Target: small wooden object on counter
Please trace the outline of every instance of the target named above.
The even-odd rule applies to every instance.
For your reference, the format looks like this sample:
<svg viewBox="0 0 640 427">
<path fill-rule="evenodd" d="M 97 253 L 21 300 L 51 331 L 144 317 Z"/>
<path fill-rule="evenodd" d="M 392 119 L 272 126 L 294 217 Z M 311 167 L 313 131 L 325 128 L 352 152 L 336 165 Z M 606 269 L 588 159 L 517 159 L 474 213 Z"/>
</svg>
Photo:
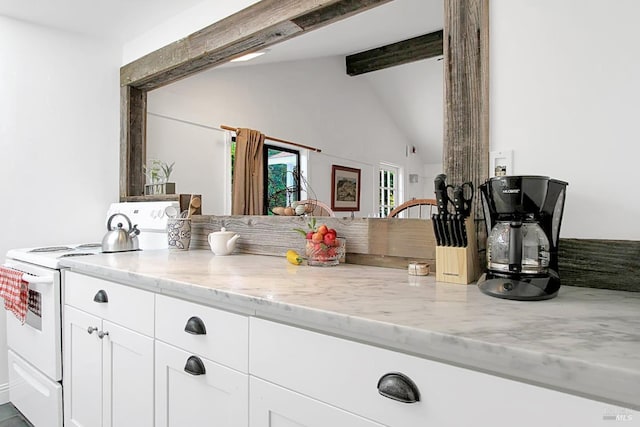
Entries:
<svg viewBox="0 0 640 427">
<path fill-rule="evenodd" d="M 468 243 L 467 247 L 436 246 L 436 280 L 442 282 L 461 284 L 469 284 L 475 282 L 479 274 L 479 270 L 477 250 L 477 245 L 474 221 L 472 217 L 468 217 L 465 221 Z"/>
<path fill-rule="evenodd" d="M 408 273 L 409 275 L 420 276 L 425 276 L 429 275 L 430 271 L 429 265 L 428 263 L 416 262 L 410 262 L 408 266 Z"/>
</svg>

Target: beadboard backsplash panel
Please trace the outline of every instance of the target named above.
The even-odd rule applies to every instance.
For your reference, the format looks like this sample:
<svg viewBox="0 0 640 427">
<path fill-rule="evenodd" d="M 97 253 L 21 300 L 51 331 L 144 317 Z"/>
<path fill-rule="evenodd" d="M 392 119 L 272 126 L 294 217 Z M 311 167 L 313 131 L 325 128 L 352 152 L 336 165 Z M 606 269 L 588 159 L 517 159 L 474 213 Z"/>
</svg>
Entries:
<svg viewBox="0 0 640 427">
<path fill-rule="evenodd" d="M 346 238 L 346 262 L 351 263 L 398 268 L 406 268 L 410 261 L 426 262 L 435 267 L 435 238 L 430 220 L 410 219 L 383 219 L 316 217 L 317 224 L 325 224 L 329 227 L 336 229 L 338 236 Z M 298 228 L 307 230 L 309 218 L 293 216 L 193 216 L 191 248 L 209 249 L 207 235 L 224 227 L 241 235 L 236 244 L 239 251 L 253 254 L 283 256 L 290 249 L 297 250 L 300 254 L 304 254 L 305 238 L 293 229 Z"/>
</svg>

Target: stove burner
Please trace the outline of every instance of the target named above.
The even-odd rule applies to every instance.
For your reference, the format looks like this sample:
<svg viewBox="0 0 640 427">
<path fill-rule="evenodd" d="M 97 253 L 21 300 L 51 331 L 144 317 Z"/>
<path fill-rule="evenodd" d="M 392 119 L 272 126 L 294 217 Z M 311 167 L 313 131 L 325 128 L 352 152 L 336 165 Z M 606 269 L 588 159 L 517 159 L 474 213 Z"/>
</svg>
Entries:
<svg viewBox="0 0 640 427">
<path fill-rule="evenodd" d="M 70 257 L 81 256 L 90 255 L 94 255 L 94 253 L 88 252 L 75 252 L 71 253 L 68 253 L 60 255 L 58 258 Z"/>
<path fill-rule="evenodd" d="M 68 251 L 73 250 L 73 248 L 65 246 L 55 246 L 51 247 L 47 247 L 37 248 L 29 250 L 29 252 L 39 253 L 44 252 L 55 252 Z"/>
<path fill-rule="evenodd" d="M 99 248 L 103 247 L 101 243 L 88 243 L 86 244 L 82 244 L 77 246 L 76 249 L 84 249 Z"/>
</svg>

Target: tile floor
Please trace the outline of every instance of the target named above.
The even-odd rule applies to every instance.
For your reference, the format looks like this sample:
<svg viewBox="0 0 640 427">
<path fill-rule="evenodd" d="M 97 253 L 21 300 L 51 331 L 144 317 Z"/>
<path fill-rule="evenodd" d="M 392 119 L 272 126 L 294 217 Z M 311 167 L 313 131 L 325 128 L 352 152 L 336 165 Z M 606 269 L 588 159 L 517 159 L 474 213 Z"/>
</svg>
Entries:
<svg viewBox="0 0 640 427">
<path fill-rule="evenodd" d="M 8 403 L 0 405 L 0 427 L 33 427 L 11 403 Z"/>
</svg>

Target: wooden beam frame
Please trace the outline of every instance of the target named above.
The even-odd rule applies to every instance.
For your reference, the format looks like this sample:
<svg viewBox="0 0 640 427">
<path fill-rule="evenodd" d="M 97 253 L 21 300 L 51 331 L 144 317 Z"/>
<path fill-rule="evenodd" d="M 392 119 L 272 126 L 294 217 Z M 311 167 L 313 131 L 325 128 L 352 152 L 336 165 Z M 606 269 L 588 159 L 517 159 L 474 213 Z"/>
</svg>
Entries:
<svg viewBox="0 0 640 427">
<path fill-rule="evenodd" d="M 346 71 L 348 75 L 353 76 L 375 71 L 420 60 L 431 58 L 443 55 L 443 30 L 437 31 L 383 46 L 354 54 L 346 56 L 345 60 L 346 64 Z"/>
<path fill-rule="evenodd" d="M 122 201 L 142 195 L 145 179 L 143 170 L 146 150 L 146 91 L 160 87 L 249 52 L 257 50 L 364 11 L 393 0 L 263 0 L 241 11 L 130 63 L 121 68 L 121 126 L 120 197 Z M 451 74 L 455 70 L 478 69 L 472 76 L 482 81 L 470 87 L 488 86 L 488 53 L 485 49 L 476 56 L 450 55 L 463 50 L 453 49 L 451 43 L 458 40 L 450 34 L 472 34 L 488 22 L 488 0 L 445 0 L 444 38 L 450 33 L 449 45 L 448 66 L 445 70 L 445 80 L 455 87 L 465 88 L 470 77 L 460 73 Z M 461 152 L 477 151 L 477 141 L 471 141 L 475 137 L 479 137 L 481 133 L 461 139 L 455 138 L 455 128 L 468 129 L 476 125 L 488 130 L 488 115 L 468 117 L 457 112 L 467 107 L 470 112 L 485 111 L 487 100 L 460 90 L 445 92 L 445 115 L 450 119 L 445 121 L 445 149 Z M 488 171 L 488 145 L 485 139 L 479 143 L 487 151 L 463 164 Z M 479 177 L 474 174 L 476 184 L 488 176 Z M 457 170 L 460 175 L 471 175 L 467 171 Z M 487 163 L 473 166 L 475 161 Z M 445 157 L 445 172 L 449 167 Z M 448 3 L 455 3 L 455 7 L 448 7 Z M 489 33 L 485 26 L 483 33 Z M 475 148 L 467 147 L 471 143 Z"/>
<path fill-rule="evenodd" d="M 445 0 L 444 43 L 444 134 L 443 167 L 449 183 L 472 182 L 476 190 L 489 176 L 489 21 L 489 0 Z M 485 255 L 486 229 L 484 223 L 479 191 L 475 191 L 474 202 L 480 266 L 485 264 Z"/>
</svg>

